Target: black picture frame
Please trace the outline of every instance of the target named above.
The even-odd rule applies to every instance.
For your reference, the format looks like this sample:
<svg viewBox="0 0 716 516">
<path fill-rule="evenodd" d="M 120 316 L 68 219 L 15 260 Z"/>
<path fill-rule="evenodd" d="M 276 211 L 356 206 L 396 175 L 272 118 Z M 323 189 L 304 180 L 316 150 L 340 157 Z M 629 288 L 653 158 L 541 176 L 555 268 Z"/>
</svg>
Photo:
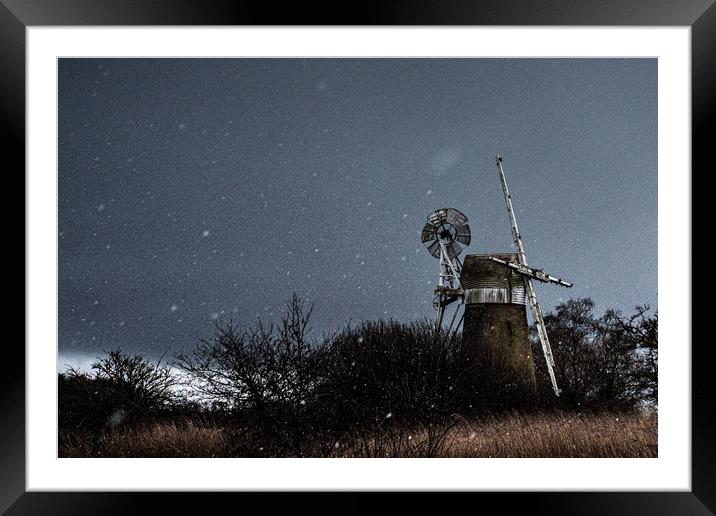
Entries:
<svg viewBox="0 0 716 516">
<path fill-rule="evenodd" d="M 360 2 L 350 9 L 338 2 L 327 8 L 318 4 L 286 3 L 279 8 L 274 3 L 221 0 L 122 0 L 0 0 L 0 127 L 8 156 L 15 158 L 5 177 L 25 177 L 25 30 L 27 26 L 100 25 L 460 25 L 691 26 L 692 117 L 692 171 L 708 172 L 716 107 L 716 7 L 713 0 L 521 0 L 457 0 L 449 3 L 432 0 L 422 1 Z M 293 493 L 280 498 L 266 493 L 129 493 L 25 492 L 25 350 L 17 344 L 3 348 L 5 360 L 14 365 L 6 368 L 0 378 L 0 509 L 10 514 L 130 514 L 150 512 L 173 513 L 213 512 L 210 508 L 229 502 L 237 511 L 259 502 L 269 514 L 279 503 L 316 512 L 335 512 L 338 503 L 341 513 L 358 513 L 384 503 L 383 495 L 366 493 L 337 493 L 334 503 L 327 503 L 324 493 Z M 487 493 L 466 493 L 427 498 L 424 493 L 398 494 L 401 512 L 443 510 L 465 504 L 498 504 L 502 513 L 521 509 L 532 513 L 563 514 L 712 514 L 716 509 L 716 434 L 712 344 L 709 338 L 681 344 L 692 348 L 692 488 L 691 492 Z M 687 260 L 691 250 L 683 250 Z"/>
</svg>

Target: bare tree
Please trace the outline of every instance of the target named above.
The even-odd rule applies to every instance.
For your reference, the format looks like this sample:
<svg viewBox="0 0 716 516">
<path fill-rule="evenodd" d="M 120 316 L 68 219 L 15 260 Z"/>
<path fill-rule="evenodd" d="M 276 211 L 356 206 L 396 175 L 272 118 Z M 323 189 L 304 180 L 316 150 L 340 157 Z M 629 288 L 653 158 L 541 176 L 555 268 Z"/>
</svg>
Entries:
<svg viewBox="0 0 716 516">
<path fill-rule="evenodd" d="M 314 395 L 325 374 L 325 347 L 309 339 L 309 324 L 313 308 L 294 294 L 278 326 L 259 324 L 254 328 L 242 328 L 232 323 L 217 325 L 214 337 L 209 340 L 202 340 L 190 354 L 177 354 L 177 366 L 187 374 L 191 387 L 209 402 L 224 403 L 248 425 L 261 430 L 269 438 L 287 447 L 297 455 L 303 454 L 307 435 L 316 430 L 310 423 L 316 417 L 309 417 L 311 411 L 315 410 Z"/>
<path fill-rule="evenodd" d="M 620 311 L 609 309 L 599 318 L 593 314 L 594 302 L 587 298 L 566 301 L 557 306 L 553 312 L 546 315 L 545 320 L 553 347 L 559 383 L 562 388 L 562 397 L 558 400 L 544 393 L 542 399 L 576 408 L 631 408 L 646 404 L 656 405 L 657 391 L 657 346 L 658 316 L 648 316 L 649 306 L 637 306 L 633 314 L 625 315 Z M 537 361 L 538 382 L 544 386 L 546 368 L 542 361 Z"/>
<path fill-rule="evenodd" d="M 630 379 L 630 388 L 633 395 L 650 404 L 656 406 L 658 401 L 658 312 L 652 316 L 648 315 L 650 307 L 646 305 L 636 307 L 634 313 L 628 317 L 620 316 L 619 331 L 620 336 L 634 352 L 634 359 Z"/>
</svg>

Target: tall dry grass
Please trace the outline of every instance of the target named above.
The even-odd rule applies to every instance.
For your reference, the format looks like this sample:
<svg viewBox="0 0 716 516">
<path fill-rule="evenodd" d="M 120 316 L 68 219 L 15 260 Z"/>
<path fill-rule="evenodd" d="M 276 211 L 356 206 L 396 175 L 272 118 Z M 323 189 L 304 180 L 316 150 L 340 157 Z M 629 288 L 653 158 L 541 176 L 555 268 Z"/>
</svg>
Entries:
<svg viewBox="0 0 716 516">
<path fill-rule="evenodd" d="M 526 416 L 514 415 L 510 417 L 463 424 L 450 434 L 445 457 L 633 457 L 657 457 L 657 414 L 645 414 L 609 414 L 591 415 L 559 414 Z"/>
<path fill-rule="evenodd" d="M 493 416 L 477 420 L 467 420 L 458 416 L 450 424 L 409 428 L 397 425 L 344 436 L 334 443 L 323 443 L 315 449 L 331 451 L 315 454 L 332 457 L 446 457 L 451 458 L 474 457 L 579 457 L 632 458 L 657 456 L 657 418 L 656 413 L 602 414 L 543 413 Z M 61 436 L 59 453 L 60 457 L 219 457 L 236 456 L 234 450 L 247 448 L 234 440 L 241 439 L 241 432 L 231 432 L 215 426 L 199 426 L 189 422 L 185 424 L 159 423 L 141 428 L 116 430 L 92 439 L 70 434 Z M 264 456 L 258 448 L 247 456 Z"/>
<path fill-rule="evenodd" d="M 648 413 L 583 415 L 563 413 L 525 414 L 517 414 L 470 421 L 458 417 L 455 423 L 447 426 L 413 431 L 408 430 L 371 436 L 367 441 L 353 436 L 345 441 L 337 443 L 331 457 L 410 457 L 485 458 L 511 457 L 516 458 L 560 458 L 564 457 L 579 458 L 593 457 L 622 458 L 657 457 L 657 417 L 655 413 Z"/>
<path fill-rule="evenodd" d="M 95 437 L 73 434 L 64 434 L 59 437 L 59 457 L 132 457 L 136 458 L 187 457 L 222 457 L 227 444 L 224 430 L 216 427 L 196 426 L 191 421 L 185 424 L 169 423 L 157 423 L 138 428 L 123 429 L 107 432 Z"/>
</svg>

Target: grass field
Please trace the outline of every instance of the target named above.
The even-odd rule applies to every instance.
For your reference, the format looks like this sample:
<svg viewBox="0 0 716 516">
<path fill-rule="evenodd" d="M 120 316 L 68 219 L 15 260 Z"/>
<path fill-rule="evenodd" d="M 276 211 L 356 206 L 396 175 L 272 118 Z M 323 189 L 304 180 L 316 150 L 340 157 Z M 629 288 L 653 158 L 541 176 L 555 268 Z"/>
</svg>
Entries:
<svg viewBox="0 0 716 516">
<path fill-rule="evenodd" d="M 317 444 L 316 451 L 307 456 L 350 457 L 608 457 L 657 457 L 657 414 L 648 412 L 623 414 L 613 413 L 591 414 L 563 413 L 519 414 L 470 420 L 456 416 L 451 424 L 410 428 L 397 425 L 343 436 L 334 442 Z M 265 456 L 261 448 L 249 453 L 237 454 L 229 450 L 236 449 L 232 440 L 238 434 L 213 425 L 189 421 L 180 423 L 157 423 L 138 428 L 109 431 L 94 437 L 66 434 L 60 436 L 59 457 L 204 457 Z"/>
</svg>

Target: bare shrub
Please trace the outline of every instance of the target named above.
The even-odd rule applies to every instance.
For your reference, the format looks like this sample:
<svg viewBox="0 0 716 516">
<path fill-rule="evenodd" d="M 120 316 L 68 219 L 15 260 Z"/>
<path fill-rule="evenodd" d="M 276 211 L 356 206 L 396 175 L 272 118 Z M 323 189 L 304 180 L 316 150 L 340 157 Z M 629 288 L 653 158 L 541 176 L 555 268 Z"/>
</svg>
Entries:
<svg viewBox="0 0 716 516">
<path fill-rule="evenodd" d="M 326 348 L 309 340 L 312 307 L 294 295 L 279 326 L 258 324 L 257 328 L 242 328 L 231 323 L 218 327 L 214 339 L 204 340 L 189 354 L 178 354 L 177 366 L 188 374 L 191 386 L 208 400 L 227 404 L 228 409 L 236 416 L 241 426 L 253 429 L 264 442 L 264 449 L 300 456 L 304 454 L 309 439 L 322 429 L 314 423 L 315 393 L 326 373 Z"/>
<path fill-rule="evenodd" d="M 128 355 L 120 349 L 107 351 L 92 364 L 90 373 L 86 373 L 70 368 L 58 376 L 59 404 L 59 423 L 60 429 L 74 428 L 78 430 L 95 431 L 107 426 L 115 427 L 128 421 L 141 419 L 173 403 L 177 399 L 173 389 L 176 383 L 169 368 L 161 363 L 153 363 L 142 355 Z"/>
<path fill-rule="evenodd" d="M 458 340 L 435 328 L 434 323 L 427 321 L 404 323 L 379 321 L 363 323 L 355 328 L 347 328 L 333 338 L 327 346 L 330 360 L 329 374 L 322 386 L 321 401 L 326 417 L 338 432 L 360 429 L 384 428 L 398 421 L 408 424 L 429 423 L 445 420 L 456 408 L 460 383 L 467 367 L 457 359 L 459 348 Z"/>
</svg>

